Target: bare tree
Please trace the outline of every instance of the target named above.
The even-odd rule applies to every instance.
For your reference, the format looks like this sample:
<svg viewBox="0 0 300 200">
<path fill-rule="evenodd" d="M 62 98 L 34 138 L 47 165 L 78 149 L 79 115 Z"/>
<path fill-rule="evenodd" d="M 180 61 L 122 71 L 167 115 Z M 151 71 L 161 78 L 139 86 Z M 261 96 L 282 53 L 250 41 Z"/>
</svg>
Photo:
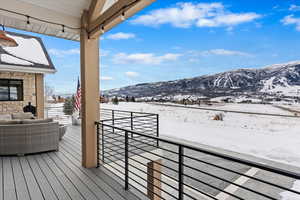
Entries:
<svg viewBox="0 0 300 200">
<path fill-rule="evenodd" d="M 46 83 L 45 84 L 45 94 L 46 98 L 50 96 L 52 97 L 54 94 L 54 88 L 50 86 Z"/>
</svg>

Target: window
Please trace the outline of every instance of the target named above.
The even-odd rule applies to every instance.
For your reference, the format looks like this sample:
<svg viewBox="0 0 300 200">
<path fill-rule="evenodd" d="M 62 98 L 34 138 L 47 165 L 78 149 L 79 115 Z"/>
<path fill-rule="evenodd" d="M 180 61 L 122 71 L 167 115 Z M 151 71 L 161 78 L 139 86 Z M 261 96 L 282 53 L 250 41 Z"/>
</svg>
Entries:
<svg viewBox="0 0 300 200">
<path fill-rule="evenodd" d="M 23 101 L 23 80 L 5 79 L 0 79 L 0 101 Z"/>
</svg>

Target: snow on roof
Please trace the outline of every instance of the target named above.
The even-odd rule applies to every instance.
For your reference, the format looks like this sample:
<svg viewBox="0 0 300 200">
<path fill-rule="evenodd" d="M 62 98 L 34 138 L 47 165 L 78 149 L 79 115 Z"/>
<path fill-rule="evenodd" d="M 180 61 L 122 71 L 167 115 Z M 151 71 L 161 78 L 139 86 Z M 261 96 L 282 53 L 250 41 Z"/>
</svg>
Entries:
<svg viewBox="0 0 300 200">
<path fill-rule="evenodd" d="M 16 33 L 8 32 L 7 31 L 6 35 L 14 39 L 18 43 L 17 47 L 0 47 L 0 71 L 16 71 L 38 73 L 52 73 L 56 72 L 55 68 L 43 44 L 42 40 L 38 37 Z"/>
</svg>

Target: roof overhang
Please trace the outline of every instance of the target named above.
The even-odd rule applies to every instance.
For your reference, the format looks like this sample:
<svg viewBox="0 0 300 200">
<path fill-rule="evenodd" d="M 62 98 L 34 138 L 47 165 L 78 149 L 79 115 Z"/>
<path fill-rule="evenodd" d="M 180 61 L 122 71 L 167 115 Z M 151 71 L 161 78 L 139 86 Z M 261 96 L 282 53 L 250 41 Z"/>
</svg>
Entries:
<svg viewBox="0 0 300 200">
<path fill-rule="evenodd" d="M 30 67 L 17 66 L 9 65 L 5 65 L 1 64 L 0 67 L 0 72 L 18 72 L 27 73 L 44 74 L 52 74 L 56 73 L 56 69 L 46 69 Z"/>
<path fill-rule="evenodd" d="M 97 37 L 104 33 L 123 21 L 124 17 L 127 19 L 156 0 L 53 0 L 49 1 L 33 0 L 0 0 L 1 5 L 0 12 L 0 23 L 8 27 L 57 37 L 72 40 L 79 41 L 81 28 L 82 27 L 81 20 L 84 11 L 87 11 L 89 15 L 89 23 L 87 27 L 87 30 L 91 37 Z M 27 23 L 28 19 L 29 15 L 29 24 Z"/>
</svg>

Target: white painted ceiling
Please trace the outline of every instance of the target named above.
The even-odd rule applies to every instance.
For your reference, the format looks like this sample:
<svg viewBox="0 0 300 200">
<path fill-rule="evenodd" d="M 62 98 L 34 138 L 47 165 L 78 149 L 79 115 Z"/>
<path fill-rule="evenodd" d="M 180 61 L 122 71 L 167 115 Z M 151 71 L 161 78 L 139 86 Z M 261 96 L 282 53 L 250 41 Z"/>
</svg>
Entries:
<svg viewBox="0 0 300 200">
<path fill-rule="evenodd" d="M 28 31 L 59 37 L 72 40 L 79 40 L 80 26 L 81 16 L 84 10 L 88 10 L 91 0 L 0 0 L 0 8 L 9 10 L 13 11 L 41 19 L 76 28 L 78 29 L 71 29 L 65 28 L 65 32 L 62 32 L 62 26 L 56 25 L 52 25 L 44 23 L 30 19 L 30 26 L 26 22 L 27 18 L 23 16 L 19 16 L 15 14 L 5 12 L 0 10 L 0 24 L 4 24 L 5 26 Z M 119 0 L 107 0 L 104 6 L 103 12 Z"/>
</svg>

